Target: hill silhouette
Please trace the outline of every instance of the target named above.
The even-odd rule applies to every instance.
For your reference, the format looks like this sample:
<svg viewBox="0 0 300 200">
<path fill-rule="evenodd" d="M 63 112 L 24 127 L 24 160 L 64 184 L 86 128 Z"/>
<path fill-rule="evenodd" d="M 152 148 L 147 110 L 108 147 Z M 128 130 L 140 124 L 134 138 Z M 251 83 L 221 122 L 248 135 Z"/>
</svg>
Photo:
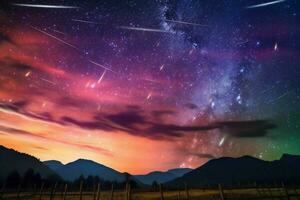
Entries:
<svg viewBox="0 0 300 200">
<path fill-rule="evenodd" d="M 177 186 L 182 185 L 186 183 L 191 187 L 200 187 L 210 185 L 215 185 L 219 184 L 226 185 L 249 184 L 249 183 L 253 184 L 254 182 L 261 183 L 271 183 L 284 181 L 287 182 L 300 182 L 300 156 L 296 156 L 284 154 L 280 160 L 270 161 L 266 161 L 262 160 L 249 156 L 245 156 L 237 158 L 225 157 L 220 158 L 211 160 L 202 166 L 186 174 L 167 183 L 167 185 L 172 186 Z"/>
<path fill-rule="evenodd" d="M 84 159 L 79 159 L 77 160 L 69 163 L 65 165 L 63 165 L 57 168 L 53 168 L 56 172 L 58 174 L 64 179 L 69 181 L 73 181 L 83 174 L 84 178 L 90 176 L 88 175 L 97 176 L 103 180 L 109 181 L 124 182 L 126 178 L 126 174 L 124 173 L 119 172 L 113 169 L 93 161 Z M 52 164 L 53 164 L 53 160 L 52 162 L 50 164 Z"/>
<path fill-rule="evenodd" d="M 18 152 L 12 149 L 9 149 L 3 146 L 0 146 L 0 181 L 2 181 L 6 179 L 8 175 L 14 171 L 18 172 L 21 176 L 22 175 L 29 169 L 35 170 L 33 171 L 37 173 L 38 173 L 44 178 L 46 178 L 50 176 L 58 176 L 55 172 L 43 164 L 41 161 L 34 157 L 30 155 L 23 153 Z"/>
<path fill-rule="evenodd" d="M 43 161 L 43 163 L 51 169 L 55 171 L 57 169 L 63 166 L 64 166 L 60 161 L 54 160 L 50 160 L 46 161 Z"/>
<path fill-rule="evenodd" d="M 172 169 L 164 172 L 158 171 L 151 172 L 147 174 L 143 175 L 135 175 L 136 179 L 137 179 L 143 183 L 149 185 L 151 185 L 154 181 L 158 183 L 164 183 L 174 179 L 178 177 L 180 177 L 184 174 L 189 172 L 193 169 L 185 168 L 178 168 L 176 169 Z"/>
</svg>

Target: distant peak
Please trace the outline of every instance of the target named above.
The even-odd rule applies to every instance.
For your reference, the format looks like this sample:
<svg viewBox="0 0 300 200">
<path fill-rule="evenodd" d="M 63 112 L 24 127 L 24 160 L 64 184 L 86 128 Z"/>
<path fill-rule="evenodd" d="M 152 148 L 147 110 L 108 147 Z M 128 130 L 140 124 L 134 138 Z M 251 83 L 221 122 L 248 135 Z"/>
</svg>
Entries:
<svg viewBox="0 0 300 200">
<path fill-rule="evenodd" d="M 63 163 L 57 160 L 47 160 L 42 162 L 47 163 L 55 163 L 63 165 Z"/>
<path fill-rule="evenodd" d="M 300 156 L 298 155 L 294 155 L 286 153 L 282 154 L 282 155 L 280 159 L 281 160 L 285 160 L 296 159 L 300 159 Z"/>
<path fill-rule="evenodd" d="M 86 159 L 81 158 L 74 161 L 75 162 L 86 162 L 100 164 L 98 163 L 97 163 L 94 161 Z"/>
</svg>

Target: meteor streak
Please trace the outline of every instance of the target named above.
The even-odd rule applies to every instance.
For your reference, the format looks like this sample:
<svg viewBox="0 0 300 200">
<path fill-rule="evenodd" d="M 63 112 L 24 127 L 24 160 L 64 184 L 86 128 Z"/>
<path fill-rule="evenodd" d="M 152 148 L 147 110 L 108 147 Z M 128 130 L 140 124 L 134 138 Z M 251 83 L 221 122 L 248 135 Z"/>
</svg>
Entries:
<svg viewBox="0 0 300 200">
<path fill-rule="evenodd" d="M 76 6 L 71 6 L 55 5 L 50 5 L 34 4 L 24 4 L 18 3 L 14 3 L 10 5 L 12 5 L 21 7 L 25 7 L 40 8 L 47 8 L 62 9 L 76 9 L 81 8 Z"/>
<path fill-rule="evenodd" d="M 118 73 L 114 71 L 109 68 L 105 67 L 105 66 L 91 60 L 89 60 L 89 62 L 102 68 L 106 70 L 110 71 L 114 73 Z"/>
<path fill-rule="evenodd" d="M 56 85 L 56 83 L 52 81 L 42 78 L 40 78 L 41 80 L 51 84 L 54 85 Z"/>
<path fill-rule="evenodd" d="M 79 50 L 78 47 L 75 46 L 59 38 L 44 31 L 33 26 L 31 26 L 33 29 L 41 33 L 43 33 L 43 34 L 48 36 L 64 44 L 77 50 Z"/>
<path fill-rule="evenodd" d="M 266 3 L 258 4 L 246 7 L 248 9 L 262 7 L 271 5 L 279 3 L 286 1 L 287 0 L 278 0 L 276 1 L 268 2 Z"/>
<path fill-rule="evenodd" d="M 78 19 L 72 19 L 72 21 L 85 23 L 92 24 L 99 24 L 96 22 L 90 21 Z"/>
<path fill-rule="evenodd" d="M 160 29 L 143 28 L 137 27 L 123 26 L 118 27 L 122 29 L 133 30 L 137 31 L 152 32 L 157 32 L 168 33 L 172 33 L 172 32 Z"/>
<path fill-rule="evenodd" d="M 175 23 L 188 25 L 199 26 L 207 26 L 209 25 L 205 25 L 196 23 L 181 21 L 177 20 L 173 20 L 165 19 L 165 21 Z"/>
<path fill-rule="evenodd" d="M 107 70 L 105 69 L 104 71 L 98 80 L 97 83 L 100 84 Z"/>
</svg>

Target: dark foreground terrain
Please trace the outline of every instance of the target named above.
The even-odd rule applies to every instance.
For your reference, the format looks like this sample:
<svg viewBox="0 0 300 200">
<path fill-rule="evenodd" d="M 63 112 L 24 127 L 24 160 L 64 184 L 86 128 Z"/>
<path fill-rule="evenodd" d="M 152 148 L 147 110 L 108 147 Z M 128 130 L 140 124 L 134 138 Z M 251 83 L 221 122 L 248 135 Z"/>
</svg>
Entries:
<svg viewBox="0 0 300 200">
<path fill-rule="evenodd" d="M 110 191 L 96 192 L 79 192 L 74 191 L 70 192 L 58 191 L 54 192 L 46 191 L 41 194 L 39 190 L 35 193 L 31 192 L 27 192 L 21 191 L 18 195 L 18 192 L 8 191 L 2 194 L 2 199 L 13 199 L 36 200 L 62 200 L 66 199 L 83 200 L 152 200 L 197 200 L 195 199 L 204 200 L 211 200 L 250 199 L 269 199 L 296 200 L 300 199 L 300 187 L 282 187 L 263 187 L 255 188 L 257 187 L 247 188 L 231 188 L 223 189 L 222 187 L 218 188 L 210 189 L 193 189 L 187 190 L 165 191 L 160 191 L 152 192 L 135 190 L 130 192 L 125 190 Z"/>
</svg>

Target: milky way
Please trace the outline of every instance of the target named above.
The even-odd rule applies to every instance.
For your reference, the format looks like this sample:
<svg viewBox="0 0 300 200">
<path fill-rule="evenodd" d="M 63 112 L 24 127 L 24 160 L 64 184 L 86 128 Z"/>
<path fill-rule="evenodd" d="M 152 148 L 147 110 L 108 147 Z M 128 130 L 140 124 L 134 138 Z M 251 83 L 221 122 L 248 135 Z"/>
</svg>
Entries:
<svg viewBox="0 0 300 200">
<path fill-rule="evenodd" d="M 137 173 L 180 167 L 197 167 L 210 159 L 222 156 L 239 156 L 247 154 L 266 159 L 279 158 L 283 152 L 300 154 L 299 118 L 300 79 L 299 40 L 299 3 L 295 1 L 282 1 L 274 3 L 266 1 L 187 1 L 108 1 L 100 2 L 66 1 L 16 2 L 2 3 L 0 15 L 0 144 L 37 156 L 43 160 L 56 159 L 67 162 L 80 158 L 91 159 L 119 170 Z"/>
</svg>

